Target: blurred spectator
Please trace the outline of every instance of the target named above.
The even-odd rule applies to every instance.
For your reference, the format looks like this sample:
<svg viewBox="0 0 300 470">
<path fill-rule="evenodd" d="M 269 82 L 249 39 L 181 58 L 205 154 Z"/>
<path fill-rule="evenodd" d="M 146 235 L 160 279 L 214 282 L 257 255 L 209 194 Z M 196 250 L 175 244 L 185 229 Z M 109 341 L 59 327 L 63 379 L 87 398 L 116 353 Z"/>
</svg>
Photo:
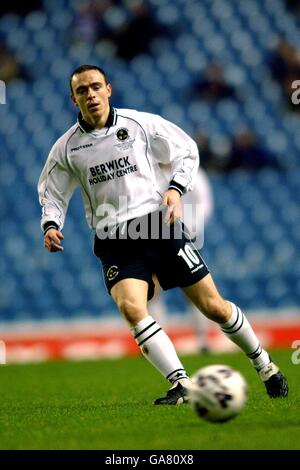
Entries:
<svg viewBox="0 0 300 470">
<path fill-rule="evenodd" d="M 42 8 L 42 4 L 41 0 L 12 0 L 8 1 L 1 1 L 0 4 L 0 16 L 5 14 L 8 13 L 13 13 L 26 15 L 28 13 L 34 10 L 39 10 Z"/>
<path fill-rule="evenodd" d="M 195 134 L 194 139 L 197 144 L 200 158 L 200 163 L 201 167 L 205 169 L 209 169 L 211 161 L 213 160 L 213 156 L 210 148 L 209 141 L 207 134 L 205 133 L 201 130 L 200 130 Z"/>
<path fill-rule="evenodd" d="M 0 43 L 0 79 L 7 83 L 13 79 L 18 78 L 29 79 L 30 77 L 26 71 L 18 62 L 13 55 L 5 46 L 4 43 Z"/>
<path fill-rule="evenodd" d="M 201 167 L 209 172 L 213 171 L 220 172 L 229 172 L 236 169 L 257 170 L 267 166 L 279 169 L 281 167 L 276 157 L 268 150 L 260 145 L 255 136 L 250 130 L 246 129 L 236 134 L 230 143 L 229 138 L 221 135 L 213 135 L 209 138 L 204 132 L 198 131 L 194 138 L 198 146 Z"/>
<path fill-rule="evenodd" d="M 225 78 L 224 73 L 220 65 L 216 64 L 210 64 L 206 70 L 203 77 L 195 86 L 195 90 L 197 95 L 203 99 L 212 102 L 219 101 L 223 99 L 230 98 L 236 99 L 237 97 L 235 89 L 231 85 L 227 83 Z"/>
<path fill-rule="evenodd" d="M 285 4 L 287 8 L 295 14 L 300 14 L 300 1 L 298 0 L 285 0 Z"/>
<path fill-rule="evenodd" d="M 104 40 L 110 42 L 111 47 L 119 57 L 129 60 L 141 53 L 145 53 L 149 52 L 149 45 L 152 39 L 166 34 L 166 30 L 161 28 L 144 0 L 128 0 L 124 1 L 112 0 L 87 0 L 83 3 L 79 4 L 79 8 L 72 25 L 72 33 L 73 41 L 77 43 L 84 43 L 95 44 Z"/>
<path fill-rule="evenodd" d="M 297 74 L 299 79 L 300 67 L 300 58 L 297 50 L 287 41 L 281 38 L 276 44 L 272 52 L 269 60 L 269 64 L 272 75 L 273 78 L 277 81 L 283 86 L 287 78 L 291 75 Z"/>
<path fill-rule="evenodd" d="M 269 65 L 272 76 L 281 86 L 285 101 L 289 108 L 294 111 L 300 111 L 299 106 L 294 106 L 291 101 L 292 87 L 292 82 L 299 79 L 300 75 L 300 56 L 298 50 L 291 45 L 290 43 L 283 39 L 280 39 L 276 44 L 269 60 Z"/>
<path fill-rule="evenodd" d="M 231 147 L 229 139 L 223 136 L 214 135 L 209 139 L 206 133 L 200 130 L 195 134 L 194 139 L 197 144 L 200 158 L 200 166 L 209 172 L 210 171 L 223 171 L 226 166 L 228 159 L 229 152 Z"/>
<path fill-rule="evenodd" d="M 90 0 L 79 4 L 77 14 L 76 12 L 72 26 L 73 35 L 73 40 L 77 43 L 81 42 L 86 43 L 95 44 L 100 39 L 104 39 L 111 36 L 112 33 L 109 26 L 103 17 L 105 13 L 112 4 L 112 0 Z"/>
<path fill-rule="evenodd" d="M 235 135 L 233 139 L 231 149 L 226 166 L 223 170 L 230 171 L 237 169 L 258 170 L 264 167 L 269 166 L 276 168 L 279 168 L 280 166 L 275 156 L 265 148 L 260 145 L 252 132 L 248 130 L 244 130 Z"/>
<path fill-rule="evenodd" d="M 152 14 L 152 12 L 144 1 L 145 0 L 131 0 L 127 2 L 129 10 L 130 17 L 128 22 L 124 22 L 122 26 L 114 33 L 114 40 L 117 46 L 117 54 L 124 59 L 131 59 L 141 53 L 145 53 L 149 52 L 149 44 L 155 37 L 166 35 L 166 30 L 162 29 Z"/>
</svg>

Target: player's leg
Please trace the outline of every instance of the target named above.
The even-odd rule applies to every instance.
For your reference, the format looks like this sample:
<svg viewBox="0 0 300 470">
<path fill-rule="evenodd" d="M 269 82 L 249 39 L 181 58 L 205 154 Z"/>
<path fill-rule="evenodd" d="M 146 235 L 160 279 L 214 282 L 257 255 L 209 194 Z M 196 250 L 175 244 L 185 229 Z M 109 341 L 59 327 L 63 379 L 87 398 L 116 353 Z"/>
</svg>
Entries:
<svg viewBox="0 0 300 470">
<path fill-rule="evenodd" d="M 151 300 L 148 305 L 148 310 L 149 314 L 153 316 L 158 323 L 164 328 L 167 326 L 168 314 L 166 306 L 163 297 L 161 288 L 156 275 L 153 273 L 152 279 L 155 287 L 153 296 Z"/>
<path fill-rule="evenodd" d="M 182 289 L 188 297 L 200 311 L 204 313 L 208 318 L 218 323 L 225 335 L 245 352 L 262 379 L 265 383 L 268 394 L 272 397 L 278 397 L 287 396 L 288 392 L 288 384 L 276 365 L 272 362 L 267 352 L 261 346 L 259 341 L 250 324 L 240 308 L 231 302 L 223 299 L 219 293 L 210 274 L 209 274 L 194 284 Z"/>
<path fill-rule="evenodd" d="M 187 393 L 186 388 L 190 383 L 185 370 L 177 355 L 176 351 L 170 339 L 157 322 L 148 313 L 147 309 L 148 287 L 148 283 L 143 280 L 133 278 L 129 278 L 118 281 L 111 289 L 111 294 L 119 309 L 129 323 L 133 335 L 143 354 L 149 362 L 159 370 L 163 376 L 173 384 L 172 390 L 163 402 L 156 402 L 156 404 L 179 404 L 185 402 Z"/>
<path fill-rule="evenodd" d="M 95 237 L 94 251 L 96 256 L 100 258 L 102 264 L 103 274 L 107 290 L 112 296 L 118 307 L 130 325 L 132 333 L 143 354 L 151 364 L 155 366 L 176 388 L 164 403 L 169 404 L 175 404 L 185 401 L 187 391 L 182 383 L 190 383 L 185 370 L 178 358 L 172 342 L 152 317 L 148 315 L 147 300 L 151 299 L 153 292 L 152 268 L 148 264 L 141 245 L 137 240 L 133 242 L 130 238 L 122 240 L 101 240 Z"/>
<path fill-rule="evenodd" d="M 199 309 L 191 302 L 187 298 L 188 306 L 188 310 L 192 323 L 194 326 L 196 334 L 197 345 L 197 349 L 201 354 L 205 354 L 211 352 L 211 346 L 209 338 L 209 334 L 212 324 L 212 322 L 204 315 L 199 312 Z"/>
</svg>

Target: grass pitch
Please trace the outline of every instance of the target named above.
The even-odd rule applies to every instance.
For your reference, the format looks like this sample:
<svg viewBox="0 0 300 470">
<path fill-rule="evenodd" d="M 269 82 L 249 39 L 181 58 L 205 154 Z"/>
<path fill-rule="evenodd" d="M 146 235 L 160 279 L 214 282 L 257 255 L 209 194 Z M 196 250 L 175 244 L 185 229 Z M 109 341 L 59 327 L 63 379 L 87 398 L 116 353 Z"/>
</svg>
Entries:
<svg viewBox="0 0 300 470">
<path fill-rule="evenodd" d="M 249 398 L 245 409 L 233 420 L 223 424 L 207 423 L 196 416 L 188 405 L 176 407 L 152 406 L 153 399 L 164 395 L 169 387 L 160 374 L 141 357 L 133 357 L 117 360 L 104 360 L 93 362 L 57 362 L 27 365 L 9 365 L 0 367 L 0 449 L 104 449 L 108 450 L 143 449 L 171 450 L 176 449 L 300 449 L 300 365 L 293 365 L 291 361 L 291 350 L 272 352 L 273 360 L 278 363 L 289 380 L 290 394 L 288 399 L 269 400 L 262 384 L 246 358 L 241 353 L 203 356 L 187 356 L 181 358 L 189 373 L 205 365 L 218 363 L 231 365 L 245 375 L 249 388 Z"/>
</svg>

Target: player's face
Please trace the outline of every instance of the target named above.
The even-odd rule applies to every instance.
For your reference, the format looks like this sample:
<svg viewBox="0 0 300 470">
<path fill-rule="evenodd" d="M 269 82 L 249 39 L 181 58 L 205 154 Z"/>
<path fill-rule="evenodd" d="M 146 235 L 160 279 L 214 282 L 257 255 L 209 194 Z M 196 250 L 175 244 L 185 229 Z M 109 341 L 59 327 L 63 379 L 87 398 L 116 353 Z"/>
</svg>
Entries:
<svg viewBox="0 0 300 470">
<path fill-rule="evenodd" d="M 72 87 L 73 91 L 72 100 L 79 108 L 85 121 L 94 126 L 100 124 L 104 125 L 106 121 L 109 111 L 109 99 L 112 92 L 111 84 L 106 84 L 104 76 L 97 70 L 89 70 L 75 75 L 72 79 Z"/>
</svg>

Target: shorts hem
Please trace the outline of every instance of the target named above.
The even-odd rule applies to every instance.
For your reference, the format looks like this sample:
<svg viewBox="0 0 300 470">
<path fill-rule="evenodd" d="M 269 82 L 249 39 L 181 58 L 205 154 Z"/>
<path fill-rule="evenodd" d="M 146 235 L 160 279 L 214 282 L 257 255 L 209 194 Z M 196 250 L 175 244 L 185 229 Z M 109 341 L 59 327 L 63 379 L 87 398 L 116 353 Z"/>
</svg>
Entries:
<svg viewBox="0 0 300 470">
<path fill-rule="evenodd" d="M 201 280 L 209 274 L 210 274 L 210 271 L 208 269 L 207 271 L 200 273 L 202 274 L 198 276 L 197 279 L 184 283 L 180 282 L 181 283 L 173 283 L 175 284 L 165 286 L 161 285 L 162 289 L 165 291 L 178 287 L 178 288 L 182 288 L 191 286 L 195 284 Z"/>
</svg>

